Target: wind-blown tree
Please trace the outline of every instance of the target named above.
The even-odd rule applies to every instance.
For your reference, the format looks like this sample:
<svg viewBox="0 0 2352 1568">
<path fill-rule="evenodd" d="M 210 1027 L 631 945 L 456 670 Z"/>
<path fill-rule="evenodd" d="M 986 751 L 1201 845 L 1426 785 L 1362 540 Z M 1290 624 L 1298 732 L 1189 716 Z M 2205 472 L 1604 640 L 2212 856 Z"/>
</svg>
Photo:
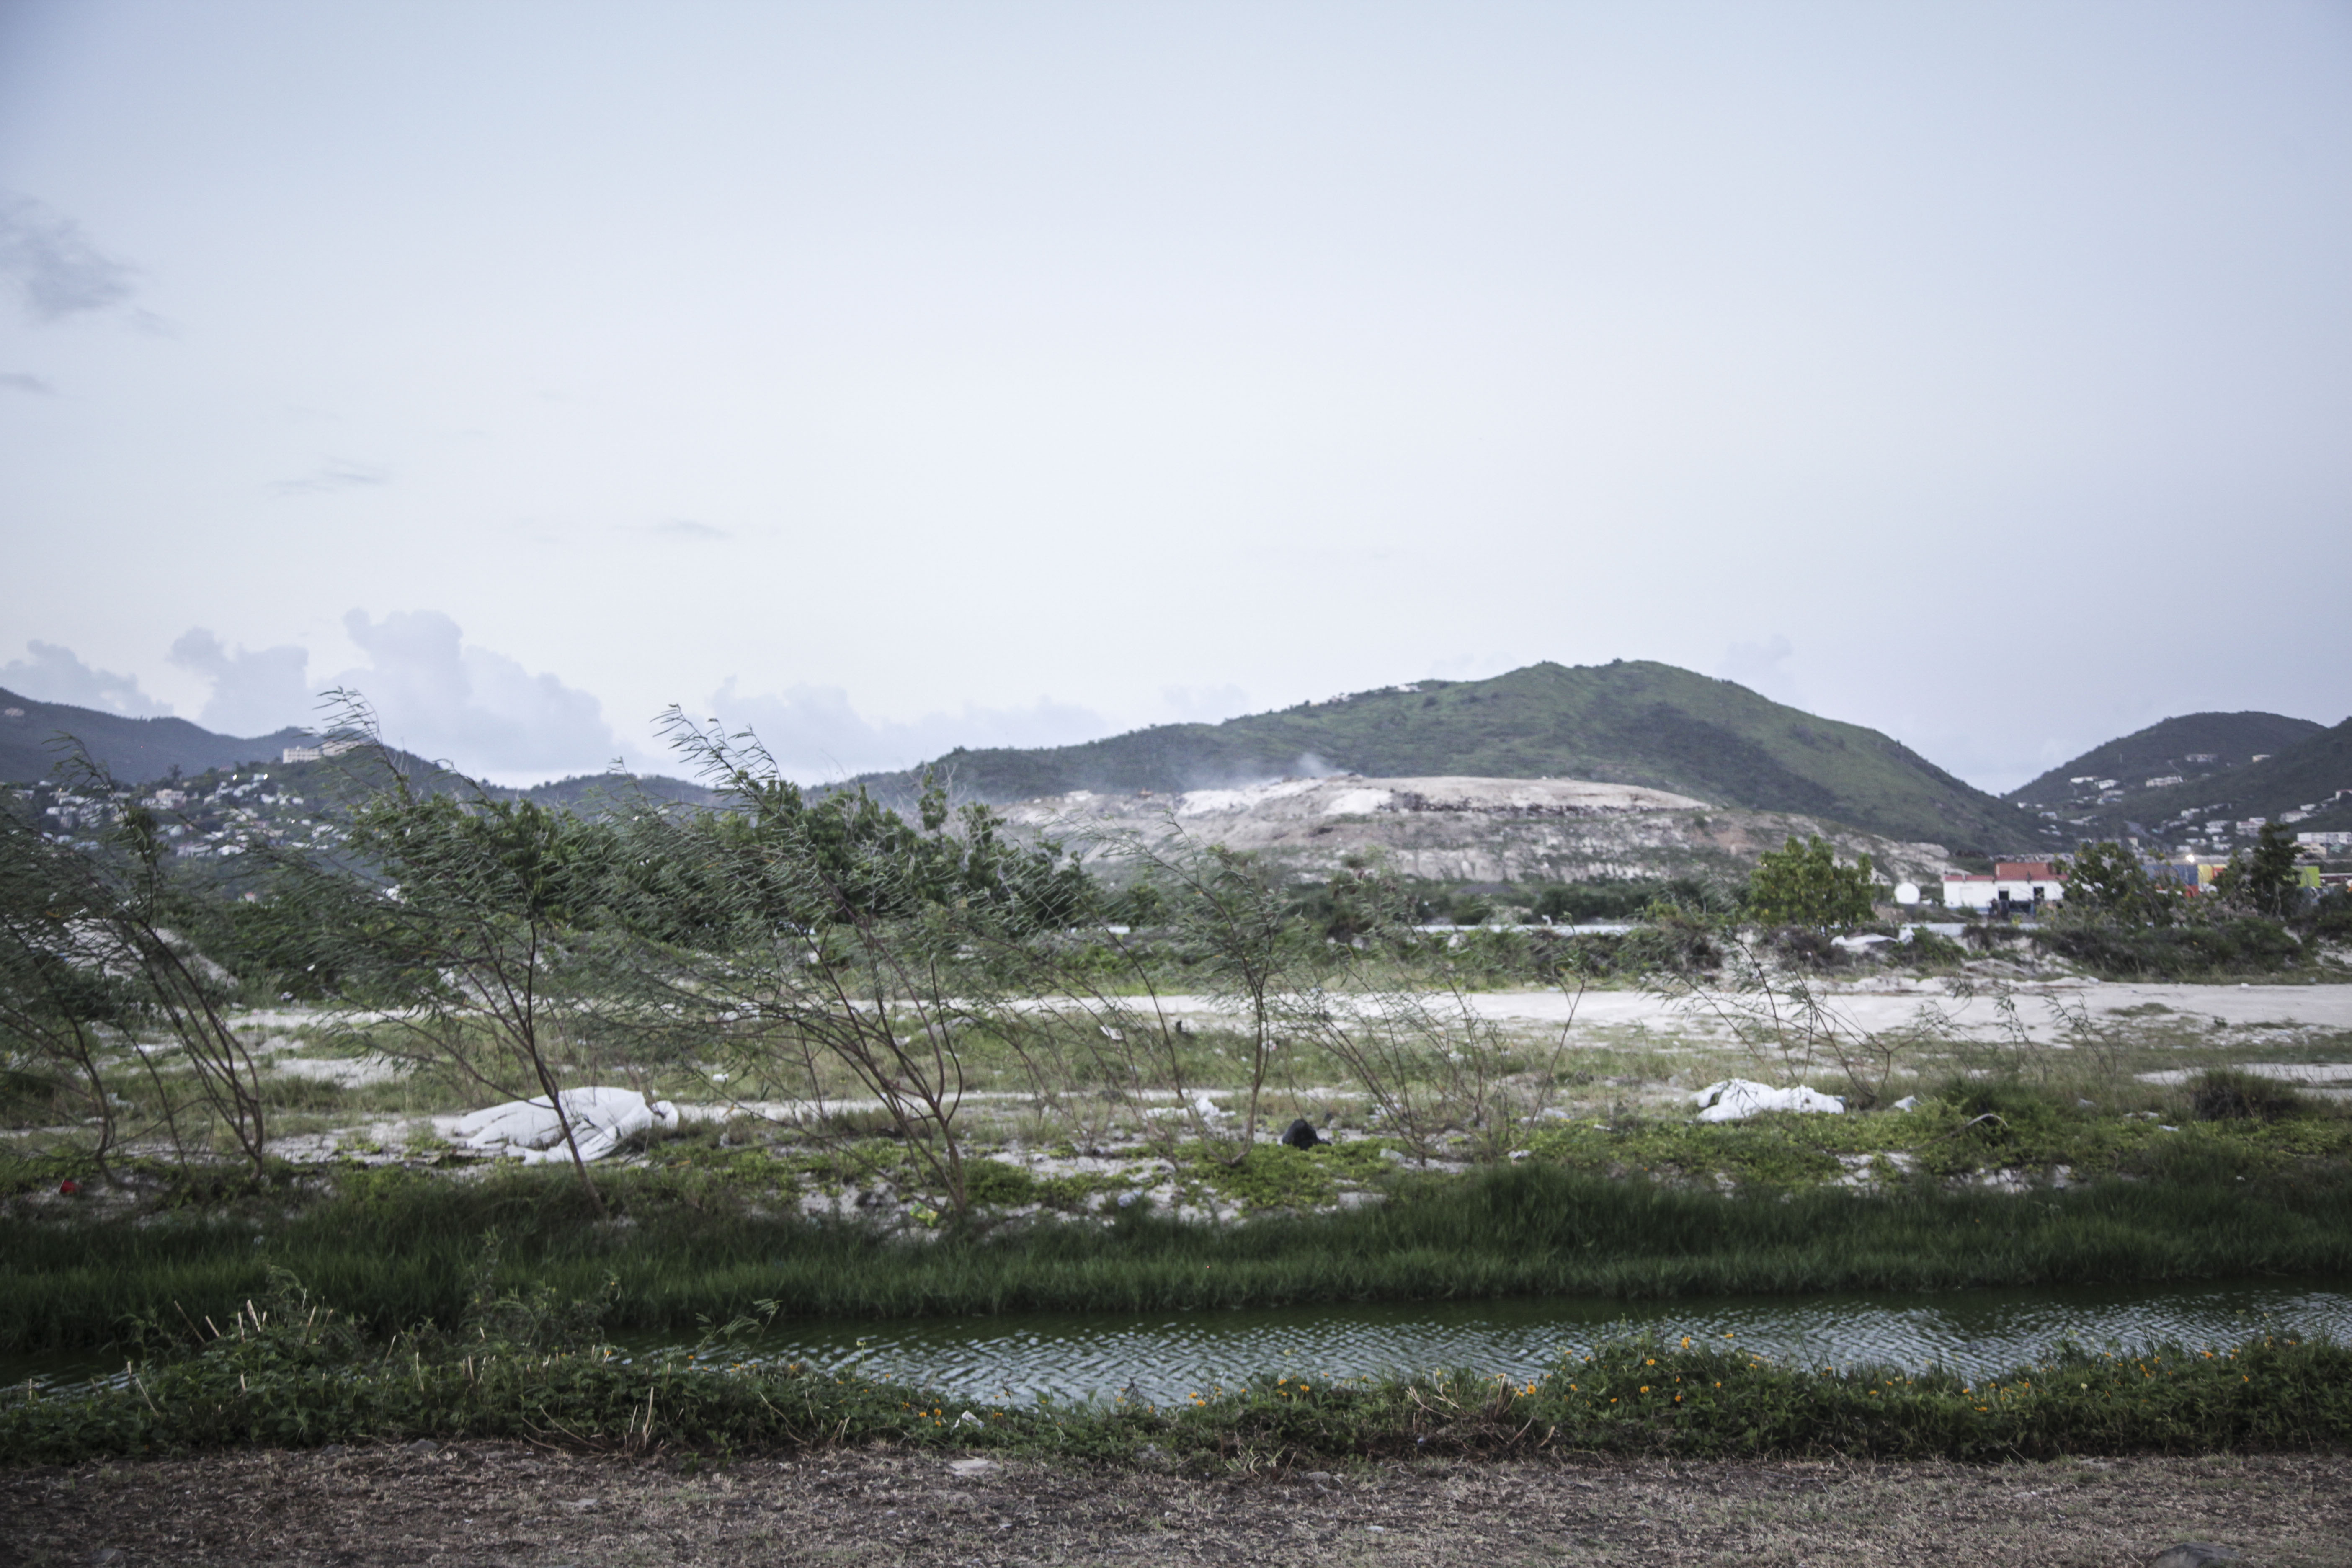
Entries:
<svg viewBox="0 0 2352 1568">
<path fill-rule="evenodd" d="M 286 856 L 289 894 L 310 911 L 318 949 L 338 977 L 345 1005 L 381 1004 L 381 1022 L 406 1037 L 409 1054 L 472 1081 L 500 1098 L 543 1098 L 557 1114 L 566 1153 L 592 1204 L 603 1208 L 564 1098 L 570 1065 L 593 1053 L 630 946 L 612 907 L 620 834 L 610 822 L 491 795 L 453 774 L 420 782 L 382 741 L 372 712 L 357 693 L 335 692 L 340 708 L 330 733 L 345 743 L 346 767 L 373 784 L 351 814 L 347 843 L 331 858 Z"/>
<path fill-rule="evenodd" d="M 746 1065 L 772 1073 L 779 1058 L 795 1062 L 814 1098 L 822 1100 L 825 1064 L 836 1065 L 881 1104 L 905 1144 L 958 1212 L 970 1205 L 958 1121 L 969 1086 L 958 1042 L 969 1030 L 1009 1027 L 1007 1010 L 990 1002 L 983 961 L 1067 927 L 1087 915 L 1092 889 L 1082 868 L 1054 846 L 1016 844 L 985 805 L 951 810 L 943 792 L 929 782 L 912 824 L 860 792 L 838 792 L 814 802 L 782 774 L 756 736 L 697 726 L 674 709 L 665 722 L 669 742 L 722 796 L 723 809 L 686 818 L 640 817 L 622 856 L 623 878 L 646 879 L 635 929 L 666 942 L 681 967 L 665 996 L 646 999 L 646 1017 L 713 1019 Z"/>
<path fill-rule="evenodd" d="M 1277 871 L 1255 856 L 1212 844 L 1186 856 L 1156 855 L 1153 873 L 1165 896 L 1176 942 L 1200 959 L 1199 968 L 1213 996 L 1236 1016 L 1245 1034 L 1247 1089 L 1239 1142 L 1244 1152 L 1254 1142 L 1267 1079 L 1285 1037 L 1278 1026 L 1287 996 L 1318 988 L 1328 945 L 1296 914 L 1294 893 Z"/>
<path fill-rule="evenodd" d="M 2285 828 L 2273 822 L 2264 822 L 2252 849 L 2236 854 L 2216 880 L 2223 899 L 2263 915 L 2280 919 L 2292 913 L 2301 905 L 2303 895 L 2297 874 L 2297 846 Z"/>
<path fill-rule="evenodd" d="M 0 1050 L 9 1069 L 66 1099 L 81 1113 L 75 1121 L 97 1128 L 89 1156 L 102 1172 L 118 1133 L 118 1098 L 110 1082 L 108 1062 L 126 1037 L 137 1005 L 124 981 L 109 972 L 106 958 L 115 945 L 101 923 L 91 919 L 86 878 L 75 863 L 82 851 L 49 841 L 13 809 L 0 805 Z"/>
<path fill-rule="evenodd" d="M 2113 841 L 2083 845 L 2075 856 L 2059 862 L 2055 869 L 2066 880 L 2063 912 L 2069 916 L 2168 925 L 2172 922 L 2179 900 L 2164 892 L 2144 868 L 2137 853 Z"/>
<path fill-rule="evenodd" d="M 126 802 L 90 837 L 68 844 L 51 841 L 15 811 L 0 812 L 0 924 L 6 928 L 0 941 L 0 1026 L 26 1047 L 58 1053 L 50 1058 L 77 1079 L 101 1119 L 101 1148 L 113 1140 L 112 1100 L 101 1066 L 108 1037 L 162 1030 L 178 1049 L 171 1067 L 185 1066 L 184 1080 L 155 1051 L 138 1053 L 161 1121 L 184 1158 L 192 1116 L 202 1116 L 226 1136 L 257 1181 L 268 1172 L 268 1121 L 256 1059 L 228 1019 L 238 980 L 199 951 L 184 931 L 202 898 L 174 868 L 152 810 Z M 127 800 L 127 793 L 85 755 L 76 753 L 64 765 L 82 794 Z"/>
</svg>

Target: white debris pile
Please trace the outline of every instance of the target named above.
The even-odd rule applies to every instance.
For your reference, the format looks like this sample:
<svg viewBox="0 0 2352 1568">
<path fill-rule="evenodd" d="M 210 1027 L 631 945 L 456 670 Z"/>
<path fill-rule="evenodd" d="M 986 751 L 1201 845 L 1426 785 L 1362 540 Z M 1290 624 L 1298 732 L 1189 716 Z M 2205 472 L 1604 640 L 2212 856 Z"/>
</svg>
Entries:
<svg viewBox="0 0 2352 1568">
<path fill-rule="evenodd" d="M 458 1120 L 447 1131 L 453 1145 L 482 1155 L 519 1157 L 527 1163 L 571 1158 L 565 1142 L 563 1120 L 570 1119 L 572 1137 L 583 1160 L 598 1160 L 657 1126 L 670 1129 L 679 1123 L 678 1110 L 669 1100 L 648 1103 L 642 1094 L 624 1088 L 593 1087 L 561 1091 L 563 1116 L 560 1117 L 548 1097 L 509 1102 L 478 1110 Z"/>
<path fill-rule="evenodd" d="M 1769 1111 L 1842 1113 L 1846 1110 L 1843 1100 L 1802 1086 L 1780 1089 L 1754 1080 L 1729 1079 L 1709 1085 L 1691 1095 L 1693 1102 L 1701 1107 L 1697 1120 L 1706 1122 L 1723 1122 L 1742 1120 Z"/>
</svg>

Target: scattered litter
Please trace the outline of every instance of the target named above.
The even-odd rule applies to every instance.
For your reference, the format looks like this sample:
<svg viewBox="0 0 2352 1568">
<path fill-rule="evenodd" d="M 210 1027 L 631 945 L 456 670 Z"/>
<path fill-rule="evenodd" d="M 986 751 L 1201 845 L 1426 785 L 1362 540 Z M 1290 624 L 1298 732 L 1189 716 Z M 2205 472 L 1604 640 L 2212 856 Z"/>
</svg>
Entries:
<svg viewBox="0 0 2352 1568">
<path fill-rule="evenodd" d="M 1907 1095 L 1893 1103 L 1892 1109 L 1907 1113 L 1915 1110 L 1919 1102 L 1916 1095 Z"/>
<path fill-rule="evenodd" d="M 545 1096 L 491 1107 L 460 1119 L 449 1131 L 450 1142 L 475 1153 L 520 1157 L 526 1164 L 570 1158 L 562 1119 Z M 623 1088 L 593 1087 L 562 1091 L 561 1098 L 583 1160 L 598 1160 L 657 1126 L 675 1127 L 679 1120 L 676 1106 L 666 1100 L 649 1104 L 641 1093 Z"/>
<path fill-rule="evenodd" d="M 1823 1094 L 1803 1085 L 1781 1089 L 1754 1080 L 1730 1079 L 1707 1086 L 1691 1095 L 1693 1102 L 1701 1107 L 1697 1120 L 1706 1122 L 1722 1122 L 1740 1120 L 1769 1111 L 1816 1113 L 1843 1113 L 1846 1107 L 1843 1099 Z"/>
</svg>

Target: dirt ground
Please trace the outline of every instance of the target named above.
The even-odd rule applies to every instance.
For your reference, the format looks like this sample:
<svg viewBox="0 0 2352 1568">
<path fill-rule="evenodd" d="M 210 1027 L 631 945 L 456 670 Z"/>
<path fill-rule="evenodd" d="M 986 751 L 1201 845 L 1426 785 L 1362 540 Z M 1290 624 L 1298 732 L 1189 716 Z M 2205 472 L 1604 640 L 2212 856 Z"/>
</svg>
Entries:
<svg viewBox="0 0 2352 1568">
<path fill-rule="evenodd" d="M 2311 1456 L 2070 1461 L 2016 1466 L 1647 1463 L 1382 1464 L 1339 1471 L 1199 1478 L 871 1451 L 748 1461 L 691 1474 L 674 1463 L 553 1454 L 509 1443 L 216 1455 L 190 1459 L 0 1471 L 0 1565 L 489 1564 L 551 1568 L 638 1564 L 1081 1564 L 1103 1563 L 1448 1564 L 1981 1564 L 2012 1568 L 2123 1568 L 2181 1542 L 2210 1542 L 2244 1552 L 2244 1568 L 2352 1565 L 2352 1458 Z"/>
</svg>

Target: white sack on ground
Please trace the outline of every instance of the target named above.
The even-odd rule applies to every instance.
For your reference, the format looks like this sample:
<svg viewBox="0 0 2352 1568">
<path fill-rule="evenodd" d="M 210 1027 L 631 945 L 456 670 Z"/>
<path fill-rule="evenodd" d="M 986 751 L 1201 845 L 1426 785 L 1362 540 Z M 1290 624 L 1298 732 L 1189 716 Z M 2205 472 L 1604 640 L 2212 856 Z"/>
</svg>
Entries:
<svg viewBox="0 0 2352 1568">
<path fill-rule="evenodd" d="M 526 1163 L 571 1158 L 561 1122 L 547 1096 L 490 1107 L 461 1118 L 449 1131 L 453 1144 L 478 1154 L 519 1157 Z M 623 1088 L 599 1087 L 562 1090 L 561 1100 L 572 1123 L 572 1136 L 583 1160 L 598 1160 L 656 1126 L 675 1127 L 680 1119 L 675 1105 L 667 1100 L 649 1104 L 641 1093 Z"/>
<path fill-rule="evenodd" d="M 1752 1080 L 1732 1079 L 1715 1083 L 1692 1094 L 1693 1102 L 1702 1107 L 1697 1119 L 1709 1123 L 1742 1120 L 1767 1111 L 1843 1113 L 1846 1108 L 1843 1100 L 1802 1086 L 1782 1089 Z"/>
</svg>

